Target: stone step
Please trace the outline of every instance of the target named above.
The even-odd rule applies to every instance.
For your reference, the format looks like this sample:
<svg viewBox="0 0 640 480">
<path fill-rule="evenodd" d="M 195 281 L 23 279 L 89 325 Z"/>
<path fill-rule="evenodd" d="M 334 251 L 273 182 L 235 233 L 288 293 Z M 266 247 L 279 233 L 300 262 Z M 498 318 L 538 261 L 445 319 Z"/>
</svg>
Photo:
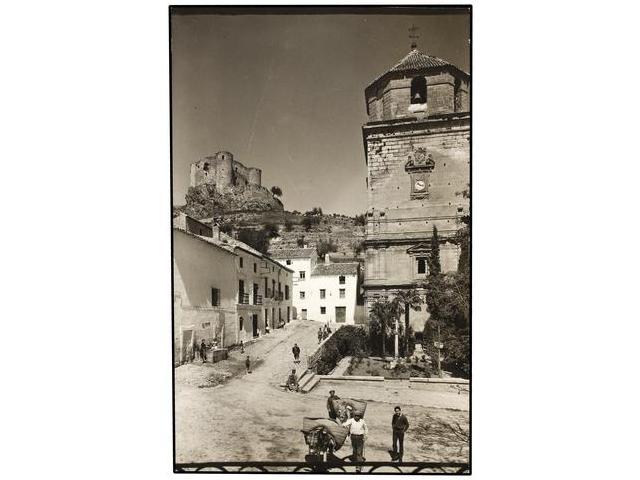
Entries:
<svg viewBox="0 0 640 480">
<path fill-rule="evenodd" d="M 304 388 L 300 388 L 303 393 L 307 393 L 311 391 L 320 382 L 320 378 L 317 377 L 319 376 L 313 375 L 313 376 L 309 382 L 307 382 Z"/>
<path fill-rule="evenodd" d="M 312 382 L 315 377 L 315 373 L 307 370 L 299 380 L 299 386 L 302 392 L 311 382 Z"/>
</svg>

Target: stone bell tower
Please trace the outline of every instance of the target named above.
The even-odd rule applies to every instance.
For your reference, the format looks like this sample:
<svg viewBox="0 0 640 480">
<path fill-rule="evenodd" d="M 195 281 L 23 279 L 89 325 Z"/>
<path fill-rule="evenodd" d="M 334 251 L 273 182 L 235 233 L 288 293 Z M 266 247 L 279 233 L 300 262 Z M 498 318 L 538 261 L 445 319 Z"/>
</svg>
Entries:
<svg viewBox="0 0 640 480">
<path fill-rule="evenodd" d="M 468 212 L 468 201 L 460 194 L 470 184 L 470 128 L 469 75 L 451 63 L 419 51 L 414 44 L 412 50 L 394 66 L 371 83 L 365 91 L 368 121 L 362 128 L 368 174 L 367 179 L 368 208 L 366 218 L 365 249 L 366 253 L 364 286 L 367 312 L 371 303 L 380 296 L 393 295 L 394 291 L 423 285 L 428 275 L 426 258 L 429 252 L 433 226 L 437 227 L 441 240 L 440 251 L 442 271 L 456 271 L 460 248 L 450 239 L 460 227 L 459 218 Z M 424 311 L 412 314 L 427 318 Z"/>
</svg>

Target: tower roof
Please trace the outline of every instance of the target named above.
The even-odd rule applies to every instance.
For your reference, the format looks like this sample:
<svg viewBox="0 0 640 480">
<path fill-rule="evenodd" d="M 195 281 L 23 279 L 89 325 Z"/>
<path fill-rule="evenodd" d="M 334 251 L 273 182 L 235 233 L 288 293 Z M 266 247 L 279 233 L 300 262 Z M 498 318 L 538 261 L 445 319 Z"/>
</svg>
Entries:
<svg viewBox="0 0 640 480">
<path fill-rule="evenodd" d="M 369 87 L 383 78 L 397 73 L 398 74 L 414 72 L 426 69 L 435 68 L 450 67 L 467 77 L 470 75 L 449 62 L 437 57 L 428 55 L 415 48 L 414 48 L 403 58 L 396 64 L 387 71 L 370 83 Z"/>
</svg>

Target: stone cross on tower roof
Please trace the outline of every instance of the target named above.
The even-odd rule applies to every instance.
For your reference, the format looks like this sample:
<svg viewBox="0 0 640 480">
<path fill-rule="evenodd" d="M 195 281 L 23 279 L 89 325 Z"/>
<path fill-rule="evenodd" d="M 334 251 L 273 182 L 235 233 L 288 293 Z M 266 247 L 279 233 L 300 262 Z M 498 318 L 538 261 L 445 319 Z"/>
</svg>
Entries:
<svg viewBox="0 0 640 480">
<path fill-rule="evenodd" d="M 417 47 L 417 39 L 419 38 L 419 34 L 415 33 L 419 30 L 419 28 L 412 24 L 412 26 L 407 30 L 410 32 L 409 37 L 412 41 L 411 42 L 411 49 L 416 49 Z"/>
</svg>

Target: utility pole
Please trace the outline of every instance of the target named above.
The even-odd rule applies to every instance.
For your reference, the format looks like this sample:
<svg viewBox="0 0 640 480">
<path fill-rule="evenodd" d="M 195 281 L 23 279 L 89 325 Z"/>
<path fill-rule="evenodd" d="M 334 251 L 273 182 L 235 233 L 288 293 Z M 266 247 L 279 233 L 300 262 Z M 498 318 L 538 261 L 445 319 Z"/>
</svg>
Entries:
<svg viewBox="0 0 640 480">
<path fill-rule="evenodd" d="M 443 344 L 440 340 L 440 326 L 438 323 L 437 330 L 437 341 L 433 343 L 437 350 L 437 364 L 438 376 L 442 379 L 441 358 L 441 349 L 443 348 Z"/>
</svg>

